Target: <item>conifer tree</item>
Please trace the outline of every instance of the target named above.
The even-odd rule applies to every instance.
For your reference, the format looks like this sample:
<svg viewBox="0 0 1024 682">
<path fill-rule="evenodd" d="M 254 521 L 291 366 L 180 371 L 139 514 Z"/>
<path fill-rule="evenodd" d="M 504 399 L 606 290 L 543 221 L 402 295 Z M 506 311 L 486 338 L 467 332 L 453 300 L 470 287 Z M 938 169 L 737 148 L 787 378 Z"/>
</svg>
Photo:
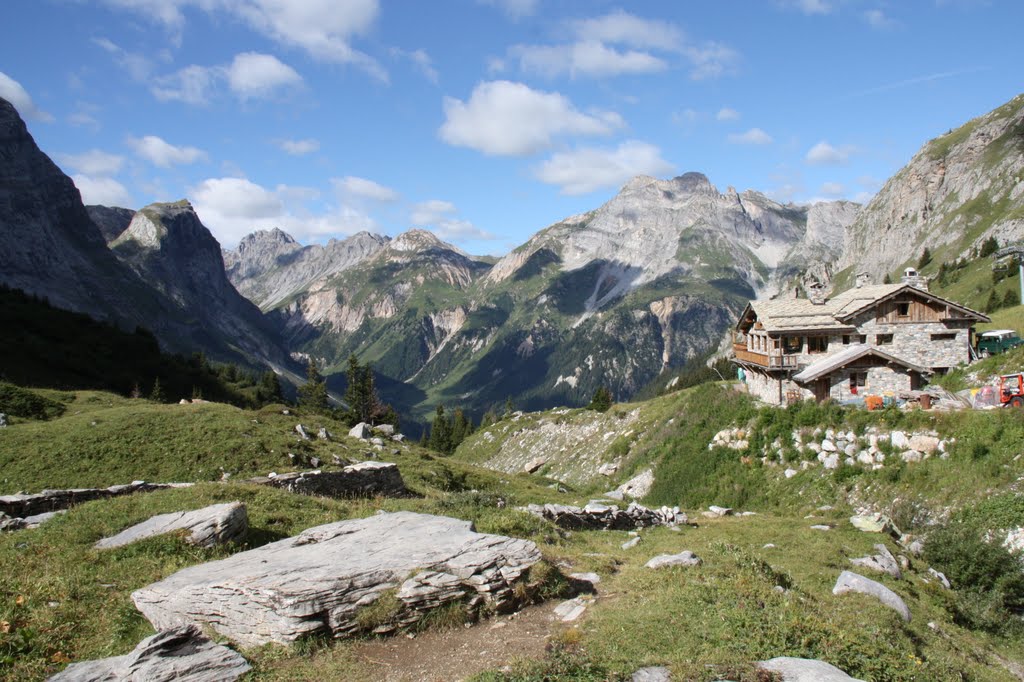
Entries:
<svg viewBox="0 0 1024 682">
<path fill-rule="evenodd" d="M 280 403 L 284 402 L 283 391 L 277 374 L 270 369 L 261 375 L 260 382 L 257 391 L 257 400 L 262 404 Z"/>
<path fill-rule="evenodd" d="M 606 412 L 612 406 L 612 396 L 608 388 L 604 386 L 600 386 L 595 392 L 590 403 L 586 408 L 600 412 Z"/>
<path fill-rule="evenodd" d="M 329 406 L 328 393 L 325 381 L 313 360 L 309 359 L 307 366 L 307 382 L 298 389 L 298 402 L 299 406 L 313 412 L 326 412 Z"/>
<path fill-rule="evenodd" d="M 152 401 L 161 403 L 166 401 L 166 396 L 162 388 L 158 375 L 154 380 L 154 381 L 149 398 Z"/>
<path fill-rule="evenodd" d="M 438 452 L 448 454 L 451 450 L 451 425 L 445 414 L 443 405 L 439 404 L 436 409 L 435 416 L 431 428 L 428 444 L 430 448 Z"/>
<path fill-rule="evenodd" d="M 450 445 L 451 451 L 454 451 L 473 431 L 472 421 L 465 414 L 461 408 L 456 408 L 452 418 Z"/>
<path fill-rule="evenodd" d="M 920 270 L 922 269 L 930 263 L 932 259 L 931 253 L 928 247 L 925 247 L 922 252 L 919 260 L 917 265 L 917 269 Z"/>
</svg>

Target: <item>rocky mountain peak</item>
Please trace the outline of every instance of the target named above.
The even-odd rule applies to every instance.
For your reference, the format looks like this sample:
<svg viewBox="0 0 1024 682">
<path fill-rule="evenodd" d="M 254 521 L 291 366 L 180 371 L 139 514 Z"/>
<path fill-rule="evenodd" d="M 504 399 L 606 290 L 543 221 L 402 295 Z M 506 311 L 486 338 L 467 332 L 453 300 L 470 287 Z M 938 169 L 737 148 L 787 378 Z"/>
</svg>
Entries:
<svg viewBox="0 0 1024 682">
<path fill-rule="evenodd" d="M 207 251 L 214 248 L 220 261 L 220 248 L 214 237 L 202 223 L 189 201 L 183 199 L 176 202 L 166 203 L 153 203 L 141 209 L 136 213 L 128 227 L 111 245 L 114 249 L 129 242 L 145 249 L 165 249 L 169 244 L 180 245 L 193 250 L 201 248 Z"/>
<path fill-rule="evenodd" d="M 293 237 L 279 228 L 275 227 L 269 230 L 258 230 L 242 238 L 239 243 L 238 248 L 240 252 L 256 248 L 260 248 L 265 245 L 289 246 L 298 244 Z"/>
<path fill-rule="evenodd" d="M 395 251 L 419 251 L 437 248 L 459 252 L 457 248 L 452 245 L 442 241 L 433 233 L 427 230 L 418 228 L 413 228 L 399 235 L 392 240 L 388 246 Z"/>
<path fill-rule="evenodd" d="M 717 189 L 703 173 L 697 172 L 688 172 L 669 181 L 676 192 L 683 194 L 699 194 L 718 195 L 719 193 Z"/>
</svg>

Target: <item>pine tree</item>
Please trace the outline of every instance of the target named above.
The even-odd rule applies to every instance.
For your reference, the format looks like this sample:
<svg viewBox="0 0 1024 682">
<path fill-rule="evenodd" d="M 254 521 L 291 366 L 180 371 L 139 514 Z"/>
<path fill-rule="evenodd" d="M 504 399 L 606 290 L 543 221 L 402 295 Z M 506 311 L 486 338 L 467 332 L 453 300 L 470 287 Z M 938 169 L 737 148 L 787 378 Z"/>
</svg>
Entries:
<svg viewBox="0 0 1024 682">
<path fill-rule="evenodd" d="M 604 386 L 600 386 L 595 392 L 590 403 L 586 408 L 600 412 L 606 412 L 612 406 L 612 396 L 608 388 Z"/>
<path fill-rule="evenodd" d="M 931 262 L 932 256 L 928 247 L 925 247 L 922 252 L 919 260 L 917 265 L 917 269 L 921 270 Z"/>
<path fill-rule="evenodd" d="M 1015 306 L 1020 303 L 1019 296 L 1015 290 L 1011 288 L 1005 292 L 1002 301 L 1002 307 L 1006 308 Z"/>
<path fill-rule="evenodd" d="M 985 240 L 982 244 L 979 254 L 980 257 L 986 257 L 994 254 L 999 250 L 999 246 L 998 242 L 994 236 L 992 236 Z"/>
<path fill-rule="evenodd" d="M 166 401 L 166 396 L 162 388 L 159 377 L 155 377 L 149 399 L 152 401 L 161 403 Z"/>
<path fill-rule="evenodd" d="M 885 284 L 890 284 L 892 283 L 892 279 L 889 273 L 886 273 L 884 277 L 883 282 Z"/>
<path fill-rule="evenodd" d="M 481 420 L 480 428 L 485 428 L 494 424 L 498 421 L 498 417 L 494 409 L 492 407 L 484 414 Z"/>
<path fill-rule="evenodd" d="M 310 359 L 307 365 L 307 382 L 298 388 L 298 402 L 299 406 L 312 412 L 327 412 L 329 404 L 326 382 L 320 373 L 314 361 Z"/>
<path fill-rule="evenodd" d="M 263 405 L 284 402 L 283 391 L 278 377 L 275 372 L 268 370 L 262 374 L 257 389 L 257 401 Z"/>
<path fill-rule="evenodd" d="M 454 451 L 473 431 L 472 421 L 467 417 L 461 408 L 457 408 L 454 413 L 452 420 L 450 443 L 451 451 Z"/>
<path fill-rule="evenodd" d="M 988 299 L 984 307 L 984 310 L 986 313 L 993 312 L 1000 307 L 1001 301 L 997 294 L 995 290 L 992 290 Z"/>
<path fill-rule="evenodd" d="M 451 450 L 451 432 L 452 426 L 445 414 L 443 405 L 439 404 L 436 409 L 435 416 L 431 427 L 430 436 L 428 442 L 430 448 L 438 452 L 448 454 Z"/>
</svg>

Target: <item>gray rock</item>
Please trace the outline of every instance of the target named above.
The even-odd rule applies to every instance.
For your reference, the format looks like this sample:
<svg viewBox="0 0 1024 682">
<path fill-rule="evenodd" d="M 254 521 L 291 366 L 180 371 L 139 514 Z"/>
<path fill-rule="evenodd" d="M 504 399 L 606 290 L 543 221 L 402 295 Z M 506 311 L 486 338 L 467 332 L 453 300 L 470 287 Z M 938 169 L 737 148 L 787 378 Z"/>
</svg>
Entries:
<svg viewBox="0 0 1024 682">
<path fill-rule="evenodd" d="M 237 679 L 249 672 L 250 666 L 242 656 L 227 647 L 215 644 L 203 635 L 196 625 L 189 625 L 163 631 L 141 641 L 132 652 L 126 655 L 71 664 L 63 671 L 49 678 L 51 682 L 109 682 L 117 680 L 145 682 L 229 682 Z"/>
<path fill-rule="evenodd" d="M 946 589 L 951 589 L 951 584 L 943 573 L 934 569 L 930 567 L 928 569 L 928 573 L 934 577 L 939 580 L 940 584 Z"/>
<path fill-rule="evenodd" d="M 824 452 L 834 453 L 838 451 L 838 447 L 831 441 L 826 439 L 821 442 L 821 450 Z"/>
<path fill-rule="evenodd" d="M 93 500 L 177 487 L 190 487 L 191 483 L 152 484 L 140 480 L 127 485 L 117 485 L 106 488 L 71 489 L 61 490 L 44 490 L 36 494 L 17 494 L 0 496 L 0 513 L 17 518 L 24 518 L 39 515 L 47 512 L 66 509 L 74 505 Z"/>
<path fill-rule="evenodd" d="M 556 618 L 563 622 L 573 622 L 581 617 L 591 602 L 591 599 L 585 599 L 577 597 L 563 602 L 556 607 L 553 612 Z"/>
<path fill-rule="evenodd" d="M 821 460 L 823 468 L 828 469 L 836 469 L 839 467 L 840 459 L 839 455 L 835 453 L 822 457 Z"/>
<path fill-rule="evenodd" d="M 614 463 L 606 463 L 599 466 L 598 473 L 603 476 L 611 476 L 615 474 L 618 470 L 618 465 Z"/>
<path fill-rule="evenodd" d="M 295 430 L 302 440 L 311 440 L 309 435 L 302 424 L 296 424 Z"/>
<path fill-rule="evenodd" d="M 584 573 L 573 573 L 568 576 L 572 580 L 587 583 L 589 583 L 592 587 L 600 583 L 601 579 L 598 574 L 591 572 Z"/>
<path fill-rule="evenodd" d="M 223 503 L 192 511 L 171 513 L 159 515 L 126 529 L 114 536 L 100 540 L 93 546 L 97 549 L 107 549 L 119 547 L 147 538 L 183 530 L 187 533 L 186 541 L 194 545 L 205 547 L 211 547 L 241 538 L 248 531 L 248 519 L 245 505 L 240 502 Z"/>
<path fill-rule="evenodd" d="M 784 475 L 786 479 L 792 478 L 794 476 L 799 472 L 796 470 L 791 468 L 787 468 L 784 472 Z"/>
<path fill-rule="evenodd" d="M 650 509 L 631 502 L 625 510 L 620 510 L 618 506 L 592 502 L 582 508 L 573 506 L 553 504 L 539 505 L 531 504 L 521 509 L 530 513 L 554 522 L 558 526 L 569 529 L 596 529 L 627 530 L 658 525 L 671 526 L 688 523 L 687 516 L 676 507 L 662 507 L 658 509 Z"/>
<path fill-rule="evenodd" d="M 898 537 L 899 534 L 892 522 L 888 517 L 881 514 L 861 514 L 850 517 L 849 520 L 854 527 L 864 532 L 885 533 Z"/>
<path fill-rule="evenodd" d="M 864 682 L 851 677 L 837 667 L 819 660 L 795 658 L 791 657 L 777 657 L 757 664 L 761 669 L 781 675 L 782 682 Z"/>
<path fill-rule="evenodd" d="M 816 524 L 810 526 L 810 529 L 822 531 L 829 531 L 833 528 L 831 526 L 824 524 Z"/>
<path fill-rule="evenodd" d="M 647 469 L 621 485 L 616 489 L 624 495 L 636 499 L 644 497 L 649 493 L 655 481 L 653 470 Z"/>
<path fill-rule="evenodd" d="M 525 472 L 530 473 L 534 473 L 544 466 L 546 462 L 546 458 L 541 457 L 537 457 L 532 459 L 525 464 L 523 468 Z"/>
<path fill-rule="evenodd" d="M 372 461 L 346 466 L 340 471 L 322 471 L 318 470 L 281 474 L 250 479 L 250 482 L 284 489 L 298 494 L 315 495 L 334 498 L 367 497 L 377 496 L 400 497 L 408 494 L 397 465 L 393 463 Z"/>
<path fill-rule="evenodd" d="M 621 545 L 622 550 L 627 550 L 637 546 L 641 542 L 641 538 L 639 536 L 631 538 Z"/>
<path fill-rule="evenodd" d="M 371 434 L 371 427 L 364 422 L 360 422 L 353 427 L 349 432 L 348 436 L 362 440 L 365 440 L 369 438 Z"/>
<path fill-rule="evenodd" d="M 7 419 L 7 415 L 4 413 L 0 413 L 0 428 L 6 428 L 8 425 Z"/>
<path fill-rule="evenodd" d="M 878 550 L 878 554 L 857 558 L 851 559 L 851 563 L 858 566 L 885 573 L 897 579 L 902 579 L 902 573 L 897 561 L 884 544 L 877 544 L 873 547 Z"/>
<path fill-rule="evenodd" d="M 631 677 L 631 682 L 671 682 L 671 673 L 666 667 L 658 667 L 645 667 L 634 672 Z"/>
<path fill-rule="evenodd" d="M 644 567 L 655 569 L 667 566 L 679 566 L 690 567 L 702 565 L 702 560 L 691 551 L 687 550 L 670 556 L 668 554 L 655 556 L 646 563 Z"/>
<path fill-rule="evenodd" d="M 515 585 L 525 571 L 542 558 L 534 542 L 473 532 L 472 522 L 409 512 L 399 512 L 317 526 L 292 537 L 216 561 L 187 568 L 131 594 L 135 604 L 156 628 L 167 628 L 189 623 L 203 624 L 245 646 L 257 646 L 270 642 L 287 643 L 318 632 L 339 638 L 360 631 L 359 612 L 389 591 L 397 600 L 392 620 L 374 630 L 382 633 L 417 622 L 435 607 L 459 602 L 473 615 L 483 606 L 498 612 L 517 605 Z"/>
<path fill-rule="evenodd" d="M 833 589 L 833 595 L 839 595 L 854 592 L 871 596 L 877 599 L 890 608 L 898 612 L 905 621 L 910 622 L 911 614 L 904 601 L 893 591 L 879 583 L 849 571 L 842 571 Z"/>
<path fill-rule="evenodd" d="M 390 424 L 381 424 L 374 427 L 376 431 L 387 437 L 392 437 L 395 433 L 395 427 Z"/>
<path fill-rule="evenodd" d="M 328 441 L 333 440 L 333 437 L 325 427 L 320 427 L 317 434 L 317 440 L 324 440 Z"/>
</svg>

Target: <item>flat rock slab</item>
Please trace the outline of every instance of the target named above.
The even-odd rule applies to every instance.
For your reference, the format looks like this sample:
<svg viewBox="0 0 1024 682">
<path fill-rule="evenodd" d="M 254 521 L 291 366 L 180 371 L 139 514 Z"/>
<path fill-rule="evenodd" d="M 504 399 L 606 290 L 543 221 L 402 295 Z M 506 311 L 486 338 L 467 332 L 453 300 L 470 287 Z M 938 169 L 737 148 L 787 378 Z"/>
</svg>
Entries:
<svg viewBox="0 0 1024 682">
<path fill-rule="evenodd" d="M 112 486 L 108 488 L 92 488 L 57 490 L 46 490 L 33 494 L 17 494 L 0 496 L 0 512 L 11 517 L 22 518 L 38 515 L 48 512 L 66 509 L 74 505 L 93 500 L 171 488 L 190 487 L 193 483 L 179 483 L 157 484 L 139 481 L 129 484 Z"/>
<path fill-rule="evenodd" d="M 125 530 L 112 537 L 102 539 L 93 546 L 98 549 L 107 549 L 119 547 L 147 538 L 174 532 L 182 531 L 187 533 L 186 541 L 196 546 L 211 547 L 238 539 L 248 531 L 248 519 L 245 505 L 240 502 L 232 502 L 213 505 L 202 509 L 158 515 Z"/>
<path fill-rule="evenodd" d="M 677 566 L 692 567 L 702 565 L 702 560 L 691 551 L 688 550 L 672 555 L 667 554 L 655 556 L 646 563 L 644 567 L 655 569 L 670 566 Z"/>
<path fill-rule="evenodd" d="M 840 669 L 823 661 L 789 657 L 777 657 L 757 664 L 761 669 L 781 675 L 782 682 L 864 682 L 848 675 Z"/>
<path fill-rule="evenodd" d="M 282 474 L 251 479 L 255 483 L 285 489 L 293 493 L 338 498 L 385 496 L 390 497 L 400 497 L 408 494 L 397 465 L 393 463 L 383 462 L 363 462 L 345 467 L 340 471 L 326 471 L 316 470 Z"/>
<path fill-rule="evenodd" d="M 414 623 L 438 606 L 461 601 L 470 613 L 485 605 L 500 611 L 516 605 L 514 584 L 542 556 L 533 541 L 476 533 L 469 521 L 409 512 L 399 512 L 317 526 L 289 538 L 221 560 L 187 568 L 132 594 L 135 604 L 156 628 L 170 628 L 189 623 L 205 624 L 244 646 L 258 646 L 270 642 L 287 643 L 316 632 L 341 637 L 370 627 L 359 622 L 359 612 L 390 590 L 397 600 L 390 621 L 396 628 Z"/>
<path fill-rule="evenodd" d="M 250 666 L 242 656 L 227 647 L 215 644 L 203 635 L 198 627 L 191 625 L 160 632 L 143 640 L 131 653 L 121 656 L 72 664 L 63 671 L 50 678 L 51 682 L 108 682 L 118 680 L 156 682 L 232 682 L 249 672 Z"/>
<path fill-rule="evenodd" d="M 850 571 L 842 571 L 833 589 L 833 595 L 839 595 L 854 592 L 868 595 L 874 597 L 890 608 L 898 612 L 907 623 L 911 621 L 911 613 L 904 601 L 893 591 L 881 584 Z"/>
<path fill-rule="evenodd" d="M 631 682 L 671 682 L 671 673 L 666 667 L 658 667 L 645 667 L 634 672 L 630 678 Z"/>
</svg>

